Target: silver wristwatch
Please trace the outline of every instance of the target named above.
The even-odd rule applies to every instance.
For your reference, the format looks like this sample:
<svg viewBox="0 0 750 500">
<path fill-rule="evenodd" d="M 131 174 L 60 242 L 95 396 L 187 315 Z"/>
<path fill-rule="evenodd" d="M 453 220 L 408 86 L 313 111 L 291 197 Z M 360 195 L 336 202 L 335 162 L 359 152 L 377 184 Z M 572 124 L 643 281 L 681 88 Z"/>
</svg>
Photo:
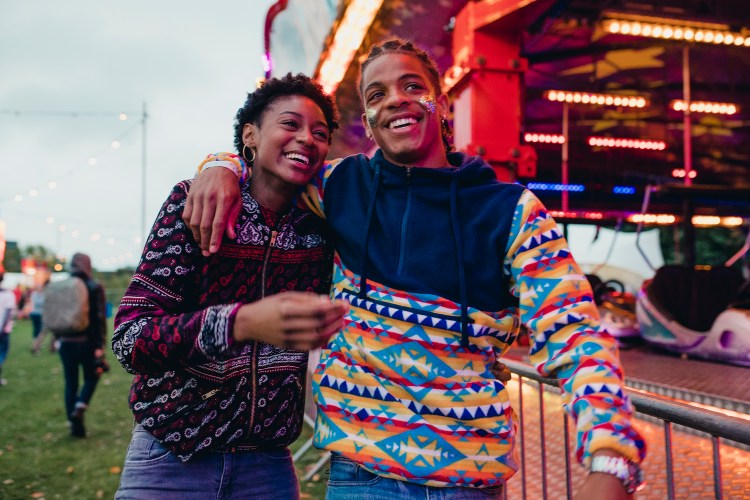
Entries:
<svg viewBox="0 0 750 500">
<path fill-rule="evenodd" d="M 598 455 L 591 460 L 590 472 L 601 472 L 613 475 L 621 480 L 628 494 L 632 494 L 644 488 L 646 483 L 643 478 L 643 474 L 639 465 L 622 457 L 617 457 Z"/>
</svg>

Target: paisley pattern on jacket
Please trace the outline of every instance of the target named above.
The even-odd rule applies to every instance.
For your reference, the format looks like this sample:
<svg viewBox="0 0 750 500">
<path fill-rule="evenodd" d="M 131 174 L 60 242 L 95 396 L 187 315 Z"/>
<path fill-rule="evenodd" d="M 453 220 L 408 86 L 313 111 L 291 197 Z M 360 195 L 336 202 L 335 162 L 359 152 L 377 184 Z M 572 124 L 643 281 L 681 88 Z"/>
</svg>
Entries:
<svg viewBox="0 0 750 500">
<path fill-rule="evenodd" d="M 292 290 L 327 294 L 330 288 L 332 255 L 323 223 L 308 211 L 293 207 L 283 216 L 262 208 L 246 189 L 242 192 L 243 208 L 236 226 L 237 240 L 224 240 L 218 254 L 205 258 L 181 218 L 190 182 L 185 180 L 175 186 L 156 219 L 135 274 L 118 311 L 112 343 L 113 351 L 124 368 L 135 376 L 128 399 L 136 420 L 185 462 L 201 451 L 251 450 L 284 447 L 294 441 L 301 431 L 307 354 L 280 348 L 260 342 L 236 343 L 231 334 L 237 309 L 242 304 L 259 300 L 262 296 Z"/>
</svg>

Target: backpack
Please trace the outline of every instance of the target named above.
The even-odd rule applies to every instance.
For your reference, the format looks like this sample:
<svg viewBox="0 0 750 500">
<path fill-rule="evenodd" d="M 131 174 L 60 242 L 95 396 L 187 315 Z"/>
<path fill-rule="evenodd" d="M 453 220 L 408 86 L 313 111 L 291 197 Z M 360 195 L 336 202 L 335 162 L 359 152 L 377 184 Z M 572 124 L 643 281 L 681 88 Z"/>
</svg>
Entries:
<svg viewBox="0 0 750 500">
<path fill-rule="evenodd" d="M 89 289 L 84 280 L 78 277 L 70 277 L 63 280 L 49 283 L 45 289 L 45 297 L 42 315 L 44 326 L 50 329 L 55 334 L 59 336 L 75 336 L 86 331 L 90 323 L 89 313 L 90 309 L 89 300 Z"/>
</svg>

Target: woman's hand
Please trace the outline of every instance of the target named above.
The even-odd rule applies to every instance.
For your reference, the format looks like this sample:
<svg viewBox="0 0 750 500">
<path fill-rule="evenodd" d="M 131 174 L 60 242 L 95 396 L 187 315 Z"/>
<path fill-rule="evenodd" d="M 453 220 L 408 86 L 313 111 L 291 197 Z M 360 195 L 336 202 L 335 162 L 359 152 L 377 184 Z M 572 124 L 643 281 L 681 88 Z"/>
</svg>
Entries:
<svg viewBox="0 0 750 500">
<path fill-rule="evenodd" d="M 242 207 L 238 177 L 225 168 L 216 167 L 207 169 L 199 174 L 194 180 L 190 187 L 183 213 L 183 220 L 192 232 L 194 238 L 201 248 L 203 255 L 207 256 L 218 251 L 225 229 L 229 238 L 234 239 L 236 235 L 234 229 L 237 219 Z"/>
<path fill-rule="evenodd" d="M 307 351 L 324 346 L 332 335 L 343 327 L 343 318 L 349 307 L 345 301 L 333 301 L 326 296 L 303 292 L 285 292 L 268 297 L 256 302 L 241 306 L 236 315 L 233 332 L 234 339 L 238 341 L 256 340 L 281 347 L 302 351 Z"/>
</svg>

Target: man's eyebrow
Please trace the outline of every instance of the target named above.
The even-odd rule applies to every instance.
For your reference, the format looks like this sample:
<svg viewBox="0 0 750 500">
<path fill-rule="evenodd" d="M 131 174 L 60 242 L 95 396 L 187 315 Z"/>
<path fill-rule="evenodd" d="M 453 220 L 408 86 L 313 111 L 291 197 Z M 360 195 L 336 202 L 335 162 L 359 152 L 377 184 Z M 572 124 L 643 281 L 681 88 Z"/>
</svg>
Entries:
<svg viewBox="0 0 750 500">
<path fill-rule="evenodd" d="M 407 73 L 402 75 L 398 78 L 398 82 L 399 81 L 414 79 L 418 79 L 424 81 L 424 76 L 416 73 Z M 365 91 L 373 87 L 380 87 L 384 86 L 382 82 L 376 80 L 365 87 Z"/>
</svg>

